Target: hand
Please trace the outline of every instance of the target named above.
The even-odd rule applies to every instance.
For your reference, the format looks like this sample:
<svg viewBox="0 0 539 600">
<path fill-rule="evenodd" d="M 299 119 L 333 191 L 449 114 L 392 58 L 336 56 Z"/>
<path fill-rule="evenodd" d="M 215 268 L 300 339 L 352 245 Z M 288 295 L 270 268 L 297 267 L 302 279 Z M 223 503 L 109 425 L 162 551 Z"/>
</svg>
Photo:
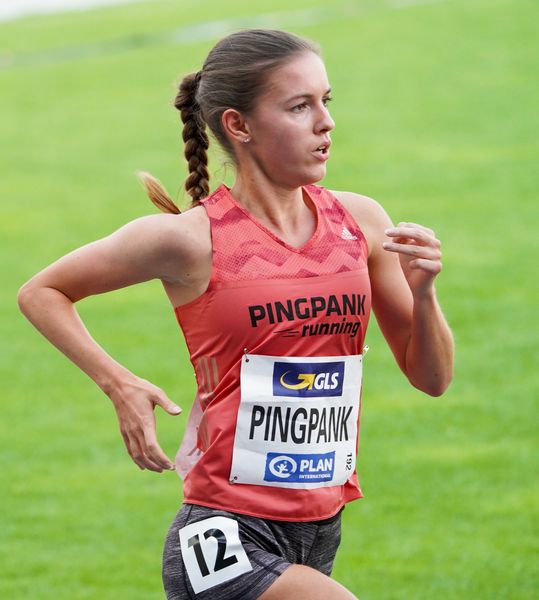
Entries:
<svg viewBox="0 0 539 600">
<path fill-rule="evenodd" d="M 131 374 L 130 378 L 114 388 L 109 394 L 116 410 L 120 428 L 128 453 L 141 470 L 147 469 L 158 472 L 175 469 L 174 464 L 165 454 L 157 442 L 154 408 L 158 404 L 167 412 L 172 415 L 177 415 L 181 413 L 181 409 L 170 400 L 162 390 L 148 381 Z"/>
<path fill-rule="evenodd" d="M 383 244 L 383 248 L 388 251 L 398 253 L 402 269 L 411 290 L 414 295 L 429 291 L 433 284 L 434 279 L 442 269 L 440 243 L 432 230 L 418 224 L 401 222 L 395 227 L 385 230 L 385 234 L 392 240 Z"/>
</svg>

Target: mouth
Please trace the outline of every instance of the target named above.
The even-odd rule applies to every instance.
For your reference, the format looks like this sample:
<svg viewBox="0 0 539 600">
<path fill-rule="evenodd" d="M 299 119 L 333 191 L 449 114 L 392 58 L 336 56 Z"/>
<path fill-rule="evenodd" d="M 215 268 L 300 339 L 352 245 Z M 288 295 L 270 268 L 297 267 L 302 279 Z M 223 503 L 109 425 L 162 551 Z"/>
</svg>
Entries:
<svg viewBox="0 0 539 600">
<path fill-rule="evenodd" d="M 314 153 L 318 159 L 322 160 L 327 160 L 328 157 L 329 159 L 329 148 L 331 144 L 331 141 L 327 141 L 322 144 L 313 150 L 313 155 Z"/>
</svg>

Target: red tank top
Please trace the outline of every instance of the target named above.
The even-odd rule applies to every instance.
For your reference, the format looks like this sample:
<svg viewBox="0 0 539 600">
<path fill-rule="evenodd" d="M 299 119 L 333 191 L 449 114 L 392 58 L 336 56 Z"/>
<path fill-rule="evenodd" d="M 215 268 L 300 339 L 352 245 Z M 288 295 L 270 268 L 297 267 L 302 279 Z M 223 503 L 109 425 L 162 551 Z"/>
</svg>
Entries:
<svg viewBox="0 0 539 600">
<path fill-rule="evenodd" d="M 184 479 L 185 502 L 271 519 L 297 521 L 320 520 L 334 515 L 345 503 L 362 496 L 355 469 L 359 423 L 362 349 L 371 306 L 366 240 L 352 216 L 326 188 L 313 185 L 303 186 L 303 193 L 316 212 L 316 229 L 311 239 L 299 249 L 286 244 L 249 214 L 232 196 L 228 187 L 223 184 L 202 202 L 210 219 L 213 253 L 212 270 L 208 289 L 196 299 L 174 309 L 184 334 L 199 387 L 176 460 L 176 470 Z"/>
</svg>

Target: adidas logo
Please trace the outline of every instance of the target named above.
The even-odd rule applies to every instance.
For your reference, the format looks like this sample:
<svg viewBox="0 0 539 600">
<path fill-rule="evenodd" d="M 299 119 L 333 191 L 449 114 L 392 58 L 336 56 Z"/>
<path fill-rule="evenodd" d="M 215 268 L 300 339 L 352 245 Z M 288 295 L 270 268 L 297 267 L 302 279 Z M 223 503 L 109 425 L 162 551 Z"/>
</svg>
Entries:
<svg viewBox="0 0 539 600">
<path fill-rule="evenodd" d="M 350 240 L 357 240 L 357 237 L 350 232 L 346 227 L 343 227 L 341 234 L 341 238 L 343 239 Z"/>
</svg>

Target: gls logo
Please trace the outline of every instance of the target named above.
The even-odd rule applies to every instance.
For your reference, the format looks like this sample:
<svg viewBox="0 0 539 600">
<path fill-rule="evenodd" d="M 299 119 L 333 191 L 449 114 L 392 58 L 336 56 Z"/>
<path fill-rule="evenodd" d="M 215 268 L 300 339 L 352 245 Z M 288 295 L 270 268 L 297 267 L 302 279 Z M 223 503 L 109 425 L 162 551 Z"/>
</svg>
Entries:
<svg viewBox="0 0 539 600">
<path fill-rule="evenodd" d="M 337 362 L 305 363 L 275 362 L 273 376 L 273 396 L 300 397 L 311 397 L 342 396 L 342 391 L 344 376 L 344 361 Z"/>
</svg>

